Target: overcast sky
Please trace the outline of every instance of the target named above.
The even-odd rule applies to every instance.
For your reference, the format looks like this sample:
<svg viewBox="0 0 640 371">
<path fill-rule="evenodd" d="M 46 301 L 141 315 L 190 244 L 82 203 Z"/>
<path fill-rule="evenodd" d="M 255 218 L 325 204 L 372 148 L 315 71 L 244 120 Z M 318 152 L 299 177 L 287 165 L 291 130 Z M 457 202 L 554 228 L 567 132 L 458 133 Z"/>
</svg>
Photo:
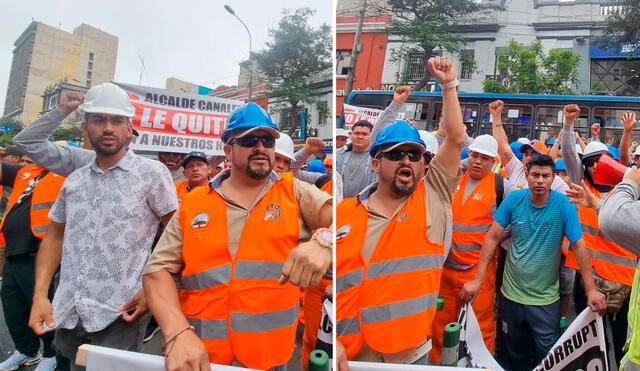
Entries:
<svg viewBox="0 0 640 371">
<path fill-rule="evenodd" d="M 268 39 L 268 29 L 277 26 L 283 8 L 296 9 L 304 6 L 317 10 L 311 23 L 316 27 L 323 23 L 332 24 L 334 20 L 331 0 L 268 0 L 264 1 L 246 0 L 184 0 L 180 1 L 152 0 L 31 0 L 11 2 L 11 6 L 3 7 L 0 17 L 0 113 L 4 106 L 7 86 L 12 59 L 13 43 L 33 19 L 69 32 L 84 22 L 119 38 L 118 53 L 114 81 L 138 84 L 141 64 L 139 54 L 144 58 L 145 67 L 141 85 L 164 88 L 166 78 L 174 77 L 212 88 L 221 84 L 236 85 L 239 70 L 238 63 L 248 57 L 248 34 L 238 20 L 223 9 L 224 4 L 231 6 L 235 12 L 247 25 L 253 37 L 253 50 L 262 49 Z"/>
</svg>

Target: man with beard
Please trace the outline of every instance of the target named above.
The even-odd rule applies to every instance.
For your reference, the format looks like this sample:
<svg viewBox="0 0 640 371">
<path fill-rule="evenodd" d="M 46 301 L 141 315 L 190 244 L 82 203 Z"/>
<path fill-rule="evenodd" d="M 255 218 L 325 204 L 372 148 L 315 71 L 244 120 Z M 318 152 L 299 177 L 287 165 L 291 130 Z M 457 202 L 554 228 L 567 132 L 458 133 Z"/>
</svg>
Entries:
<svg viewBox="0 0 640 371">
<path fill-rule="evenodd" d="M 95 161 L 78 169 L 67 178 L 50 213 L 52 222 L 40 247 L 36 261 L 35 289 L 29 325 L 37 335 L 55 328 L 55 347 L 67 364 L 59 364 L 59 369 L 78 368 L 69 361 L 75 361 L 78 346 L 87 343 L 135 351 L 139 350 L 148 320 L 146 302 L 141 282 L 142 271 L 149 255 L 157 227 L 161 220 L 166 224 L 177 207 L 176 194 L 167 168 L 158 162 L 138 156 L 126 148 L 131 139 L 133 131 L 131 120 L 135 111 L 126 93 L 115 85 L 108 83 L 90 88 L 80 108 L 86 113 L 81 128 L 95 149 Z M 52 305 L 47 296 L 48 287 L 59 266 L 60 279 Z"/>
<path fill-rule="evenodd" d="M 457 321 L 459 311 L 461 307 L 459 296 L 463 285 L 475 277 L 481 247 L 487 232 L 493 222 L 493 215 L 505 196 L 515 189 L 512 183 L 492 171 L 498 152 L 498 144 L 491 135 L 480 135 L 468 146 L 469 156 L 466 164 L 467 170 L 458 183 L 458 189 L 454 195 L 452 206 L 453 222 L 452 249 L 444 265 L 439 295 L 444 297 L 444 307 L 436 313 L 433 328 L 433 347 L 429 358 L 438 365 L 441 360 L 444 328 L 448 323 Z M 486 347 L 493 355 L 495 346 L 494 305 L 496 260 L 492 260 L 482 287 L 473 305 L 473 309 L 480 326 Z"/>
<path fill-rule="evenodd" d="M 209 176 L 211 170 L 208 159 L 204 153 L 200 152 L 190 152 L 181 162 L 184 171 L 183 172 L 186 177 L 185 180 L 175 183 L 175 187 L 177 192 L 178 200 L 179 201 L 188 193 L 196 187 L 207 185 L 210 179 Z"/>
<path fill-rule="evenodd" d="M 593 177 L 600 158 L 604 155 L 611 155 L 608 146 L 595 140 L 587 144 L 581 162 L 574 146 L 562 146 L 562 153 L 568 175 L 573 183 L 582 185 L 593 197 L 595 204 L 593 208 L 578 204 L 578 212 L 586 246 L 592 258 L 594 277 L 600 287 L 607 287 L 617 286 L 619 292 L 624 290 L 626 296 L 630 292 L 636 268 L 637 260 L 636 255 L 608 239 L 606 235 L 602 234 L 598 225 L 598 215 L 596 210 L 601 202 L 612 190 L 612 186 L 596 184 Z M 622 302 L 618 312 L 607 313 L 602 324 L 611 327 L 612 340 L 607 332 L 607 346 L 613 344 L 616 361 L 619 365 L 624 355 L 624 347 L 628 325 L 627 314 L 629 307 L 629 299 L 627 296 Z M 579 107 L 574 104 L 564 106 L 565 122 L 563 129 L 563 141 L 573 139 L 573 126 L 575 119 L 579 113 Z M 585 294 L 580 285 L 576 285 L 574 295 L 575 305 L 578 312 L 584 309 Z M 572 251 L 567 251 L 566 265 L 571 268 L 578 269 L 576 259 Z M 628 115 L 624 115 L 622 120 L 633 119 Z"/>
<path fill-rule="evenodd" d="M 158 152 L 157 156 L 158 160 L 164 164 L 169 170 L 172 176 L 173 181 L 177 183 L 178 182 L 185 180 L 185 176 L 180 168 L 184 168 L 183 163 L 185 156 L 183 153 L 167 152 Z"/>
<path fill-rule="evenodd" d="M 450 219 L 451 200 L 460 174 L 459 162 L 461 150 L 464 143 L 464 127 L 456 90 L 458 83 L 452 63 L 447 58 L 437 57 L 428 61 L 430 71 L 442 87 L 446 139 L 431 162 L 426 177 L 424 160 L 425 144 L 416 129 L 404 120 L 397 120 L 380 131 L 370 151 L 372 166 L 378 176 L 379 181 L 366 188 L 355 198 L 346 198 L 337 208 L 337 253 L 336 272 L 337 334 L 336 357 L 339 371 L 348 371 L 347 359 L 351 360 L 425 365 L 443 264 L 445 259 L 446 226 Z"/>
<path fill-rule="evenodd" d="M 533 155 L 527 163 L 526 171 L 528 188 L 512 192 L 502 203 L 494 215 L 494 221 L 483 242 L 474 279 L 463 286 L 460 296 L 461 303 L 473 302 L 480 290 L 488 268 L 493 259 L 506 227 L 511 226 L 511 243 L 506 259 L 499 310 L 501 321 L 498 326 L 502 326 L 508 364 L 504 367 L 511 370 L 530 370 L 541 361 L 560 335 L 559 267 L 563 238 L 567 238 L 577 258 L 591 310 L 602 314 L 606 307 L 604 296 L 596 289 L 576 210 L 565 195 L 550 189 L 554 178 L 554 163 L 551 157 L 544 155 Z M 533 340 L 534 347 L 529 346 Z"/>
<path fill-rule="evenodd" d="M 225 153 L 233 165 L 224 170 L 206 187 L 198 187 L 184 197 L 179 211 L 169 223 L 147 265 L 143 282 L 153 315 L 159 323 L 166 340 L 165 353 L 167 370 L 207 370 L 210 362 L 243 366 L 251 368 L 281 370 L 290 359 L 294 351 L 300 289 L 317 285 L 331 263 L 332 232 L 328 228 L 332 221 L 331 197 L 310 184 L 295 179 L 290 172 L 279 176 L 273 171 L 275 144 L 279 134 L 268 113 L 251 101 L 231 112 L 222 136 Z M 171 273 L 182 275 L 182 290 L 179 297 Z"/>
</svg>

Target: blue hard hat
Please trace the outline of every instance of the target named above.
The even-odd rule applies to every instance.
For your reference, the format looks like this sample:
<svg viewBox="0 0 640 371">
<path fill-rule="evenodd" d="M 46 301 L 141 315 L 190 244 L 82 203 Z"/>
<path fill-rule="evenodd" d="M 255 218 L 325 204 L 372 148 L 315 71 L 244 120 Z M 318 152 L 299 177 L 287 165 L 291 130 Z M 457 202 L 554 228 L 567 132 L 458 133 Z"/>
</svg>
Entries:
<svg viewBox="0 0 640 371">
<path fill-rule="evenodd" d="M 371 157 L 375 157 L 376 151 L 382 146 L 389 144 L 414 143 L 419 145 L 423 153 L 425 150 L 426 146 L 417 129 L 405 121 L 403 120 L 397 120 L 380 131 L 371 147 L 370 152 Z"/>
<path fill-rule="evenodd" d="M 309 163 L 307 169 L 309 172 L 313 172 L 325 174 L 326 170 L 323 161 L 322 161 L 318 159 L 315 159 Z"/>
<path fill-rule="evenodd" d="M 620 154 L 619 149 L 612 145 L 608 145 L 607 148 L 608 146 L 609 151 L 614 159 L 618 161 L 619 161 L 620 157 Z"/>
<path fill-rule="evenodd" d="M 555 170 L 558 171 L 565 170 L 566 172 L 566 168 L 565 164 L 564 159 L 558 159 L 555 163 Z"/>
<path fill-rule="evenodd" d="M 226 125 L 221 137 L 223 143 L 227 144 L 230 137 L 231 132 L 238 129 L 252 129 L 263 128 L 272 132 L 275 139 L 279 138 L 278 126 L 274 124 L 269 114 L 257 104 L 253 102 L 250 102 L 237 108 L 228 116 Z M 248 132 L 253 130 L 244 130 Z"/>
<path fill-rule="evenodd" d="M 464 160 L 469 156 L 467 147 L 463 147 L 461 153 L 461 161 Z"/>
<path fill-rule="evenodd" d="M 520 149 L 522 145 L 523 144 L 517 141 L 514 141 L 510 143 L 510 147 L 512 151 L 517 158 L 522 159 L 523 157 L 523 155 Z"/>
<path fill-rule="evenodd" d="M 556 141 L 556 139 L 558 138 L 554 137 L 552 138 L 547 141 L 547 145 L 554 145 Z"/>
</svg>

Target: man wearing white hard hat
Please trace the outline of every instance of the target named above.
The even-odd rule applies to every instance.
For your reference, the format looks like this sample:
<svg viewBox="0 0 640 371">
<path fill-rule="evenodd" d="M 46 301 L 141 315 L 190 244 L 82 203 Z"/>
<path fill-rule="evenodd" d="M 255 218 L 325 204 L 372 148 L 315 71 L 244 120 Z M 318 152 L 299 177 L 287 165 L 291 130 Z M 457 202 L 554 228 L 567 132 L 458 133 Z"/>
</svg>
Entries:
<svg viewBox="0 0 640 371">
<path fill-rule="evenodd" d="M 433 345 L 429 359 L 440 364 L 443 341 L 444 328 L 448 323 L 456 321 L 458 313 L 463 304 L 459 298 L 461 287 L 475 277 L 481 247 L 487 232 L 493 221 L 493 214 L 502 201 L 516 187 L 498 173 L 492 172 L 498 152 L 498 142 L 490 135 L 480 135 L 468 146 L 469 156 L 467 162 L 467 171 L 458 182 L 458 187 L 453 197 L 452 207 L 453 223 L 452 246 L 444 266 L 441 281 L 439 295 L 444 297 L 444 308 L 436 313 L 433 326 Z M 472 305 L 480 326 L 486 347 L 493 354 L 495 345 L 494 304 L 496 264 L 495 258 L 490 265 L 478 295 Z"/>
<path fill-rule="evenodd" d="M 178 204 L 171 176 L 167 168 L 159 162 L 135 155 L 128 147 L 133 135 L 131 119 L 136 113 L 127 94 L 114 84 L 107 83 L 90 88 L 83 102 L 79 99 L 72 103 L 67 100 L 64 108 L 81 103 L 80 108 L 86 114 L 81 129 L 95 149 L 95 159 L 80 167 L 67 178 L 50 213 L 52 222 L 38 251 L 34 299 L 29 324 L 36 334 L 56 329 L 55 344 L 59 353 L 71 363 L 71 369 L 78 369 L 74 364 L 78 346 L 87 343 L 134 351 L 139 350 L 148 320 L 146 299 L 142 287 L 142 271 L 151 251 L 151 247 L 160 221 L 167 224 Z M 53 276 L 60 267 L 60 280 L 52 304 L 45 294 Z"/>
<path fill-rule="evenodd" d="M 337 127 L 335 136 L 336 138 L 336 149 L 340 149 L 346 145 L 349 138 L 349 134 L 348 131 L 342 128 L 338 128 Z"/>
<path fill-rule="evenodd" d="M 439 148 L 439 144 L 437 138 L 433 134 L 428 132 L 424 130 L 418 130 L 421 138 L 425 143 L 425 151 L 423 154 L 425 165 L 425 175 L 428 170 L 430 162 L 437 153 Z"/>
<path fill-rule="evenodd" d="M 321 138 L 311 137 L 306 139 L 303 149 L 294 153 L 294 145 L 293 141 L 289 135 L 281 132 L 280 137 L 276 139 L 275 150 L 275 154 L 274 171 L 280 174 L 285 172 L 292 171 L 297 179 L 313 184 L 324 174 L 305 171 L 300 169 L 308 157 L 315 153 L 319 152 L 324 147 L 324 143 Z"/>
</svg>

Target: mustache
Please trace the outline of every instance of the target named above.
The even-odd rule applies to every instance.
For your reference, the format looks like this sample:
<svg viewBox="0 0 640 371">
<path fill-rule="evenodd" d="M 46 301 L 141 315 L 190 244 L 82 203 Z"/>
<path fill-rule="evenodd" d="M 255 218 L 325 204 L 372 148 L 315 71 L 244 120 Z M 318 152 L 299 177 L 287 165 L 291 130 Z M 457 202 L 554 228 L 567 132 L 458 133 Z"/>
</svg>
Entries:
<svg viewBox="0 0 640 371">
<path fill-rule="evenodd" d="M 271 160 L 267 154 L 263 152 L 256 152 L 248 157 L 248 161 L 250 161 L 252 160 L 256 157 L 260 156 L 264 156 L 270 164 L 271 162 Z"/>
</svg>

